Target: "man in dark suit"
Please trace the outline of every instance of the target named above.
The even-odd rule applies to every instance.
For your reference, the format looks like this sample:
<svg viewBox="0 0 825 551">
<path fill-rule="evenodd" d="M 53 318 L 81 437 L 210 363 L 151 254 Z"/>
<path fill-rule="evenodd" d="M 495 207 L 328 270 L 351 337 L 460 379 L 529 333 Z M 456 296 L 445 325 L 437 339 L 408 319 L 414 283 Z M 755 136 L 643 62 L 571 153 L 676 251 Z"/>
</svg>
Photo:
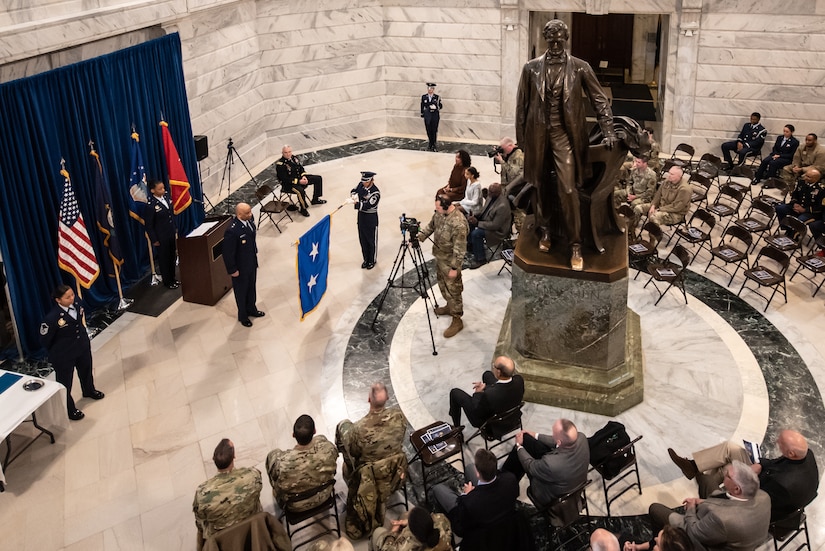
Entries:
<svg viewBox="0 0 825 551">
<path fill-rule="evenodd" d="M 539 434 L 535 432 L 523 431 L 517 434 L 515 446 L 501 469 L 514 473 L 518 481 L 526 473 L 530 480 L 531 493 L 540 504 L 545 504 L 557 497 L 567 494 L 586 481 L 590 458 L 589 447 L 586 435 L 580 432 L 572 421 L 563 418 L 557 420 L 552 427 L 552 435 Z"/>
<path fill-rule="evenodd" d="M 309 185 L 313 185 L 313 193 L 311 204 L 316 205 L 325 204 L 326 200 L 322 199 L 323 191 L 323 179 L 321 175 L 308 174 L 297 158 L 293 156 L 291 146 L 285 144 L 282 148 L 282 157 L 276 163 L 276 173 L 284 191 L 296 193 L 300 214 L 309 217 L 306 189 Z"/>
<path fill-rule="evenodd" d="M 424 118 L 425 127 L 428 138 L 428 151 L 437 151 L 437 135 L 440 118 L 440 111 L 442 108 L 442 103 L 439 95 L 434 92 L 436 85 L 435 83 L 427 83 L 428 91 L 421 98 L 421 117 Z"/>
<path fill-rule="evenodd" d="M 727 467 L 723 483 L 724 491 L 716 493 L 707 499 L 695 498 L 688 498 L 683 501 L 686 513 L 680 514 L 659 503 L 651 504 L 649 511 L 655 533 L 666 524 L 684 529 L 687 533 L 697 551 L 706 551 L 710 549 L 719 549 L 753 551 L 767 539 L 771 512 L 771 498 L 760 488 L 756 473 L 751 468 L 740 461 L 734 461 Z"/>
<path fill-rule="evenodd" d="M 750 115 L 750 122 L 745 124 L 739 134 L 736 140 L 724 142 L 721 147 L 727 170 L 731 170 L 733 167 L 731 152 L 736 152 L 737 156 L 737 165 L 741 165 L 748 155 L 755 154 L 761 151 L 768 130 L 760 123 L 761 113 L 755 112 Z"/>
<path fill-rule="evenodd" d="M 460 537 L 466 538 L 487 528 L 514 511 L 519 492 L 519 486 L 513 474 L 508 472 L 497 472 L 497 459 L 493 453 L 483 448 L 476 451 L 473 464 L 468 464 L 465 473 L 466 483 L 461 494 L 458 494 L 445 483 L 438 484 L 434 489 L 434 495 L 439 504 L 447 513 L 453 532 Z"/>
<path fill-rule="evenodd" d="M 770 154 L 762 162 L 756 173 L 752 183 L 755 184 L 766 178 L 777 177 L 781 168 L 790 164 L 799 145 L 799 142 L 793 135 L 795 128 L 792 124 L 787 124 L 783 129 L 783 136 L 778 136 Z"/>
<path fill-rule="evenodd" d="M 524 381 L 522 377 L 515 373 L 515 365 L 511 358 L 504 356 L 499 356 L 492 364 L 492 370 L 485 371 L 482 376 L 482 382 L 473 382 L 474 394 L 471 396 L 461 389 L 455 388 L 450 391 L 450 406 L 449 413 L 455 427 L 461 424 L 461 409 L 466 413 L 469 422 L 473 427 L 478 427 L 495 414 L 504 412 L 518 405 L 522 400 L 524 393 Z"/>
<path fill-rule="evenodd" d="M 474 263 L 468 268 L 475 269 L 487 263 L 485 247 L 485 241 L 491 245 L 499 243 L 510 236 L 512 221 L 512 215 L 509 200 L 502 196 L 502 186 L 498 183 L 492 183 L 488 189 L 488 196 L 480 214 L 476 217 L 471 215 L 468 219 L 471 229 L 469 237 L 474 257 Z"/>
<path fill-rule="evenodd" d="M 104 393 L 95 388 L 92 366 L 92 356 L 89 337 L 86 330 L 83 307 L 75 299 L 74 291 L 67 285 L 60 285 L 54 290 L 53 295 L 56 305 L 46 316 L 40 327 L 41 344 L 47 349 L 49 362 L 53 365 L 57 382 L 66 387 L 68 416 L 70 420 L 79 420 L 84 418 L 84 413 L 77 408 L 71 394 L 75 367 L 81 384 L 83 396 L 96 400 L 104 399 Z"/>
<path fill-rule="evenodd" d="M 545 54 L 525 64 L 521 74 L 516 105 L 516 141 L 524 152 L 524 175 L 526 180 L 537 188 L 536 222 L 541 232 L 539 249 L 548 253 L 551 247 L 550 212 L 554 203 L 559 203 L 565 232 L 570 247 L 571 269 L 579 271 L 584 269 L 581 253 L 581 216 L 578 190 L 583 186 L 589 144 L 583 95 L 587 96 L 605 138 L 604 142 L 611 150 L 617 139 L 613 127 L 613 117 L 609 102 L 592 69 L 586 62 L 568 54 L 565 47 L 570 34 L 567 25 L 559 20 L 551 20 L 545 25 L 543 33 L 547 46 Z M 550 174 L 554 169 L 557 176 L 557 187 L 552 184 Z"/>
<path fill-rule="evenodd" d="M 167 288 L 174 289 L 178 288 L 180 284 L 175 277 L 175 264 L 176 250 L 175 245 L 176 231 L 171 202 L 165 196 L 165 187 L 162 181 L 152 180 L 149 184 L 150 195 L 144 213 L 145 229 L 153 246 L 157 248 L 155 259 L 160 271 L 163 283 Z"/>
<path fill-rule="evenodd" d="M 266 314 L 256 308 L 256 288 L 257 258 L 256 233 L 250 205 L 245 203 L 238 203 L 235 211 L 236 215 L 224 234 L 223 249 L 223 256 L 227 271 L 232 278 L 233 290 L 238 310 L 238 320 L 244 327 L 252 327 L 252 322 L 249 317 L 261 317 Z"/>
</svg>

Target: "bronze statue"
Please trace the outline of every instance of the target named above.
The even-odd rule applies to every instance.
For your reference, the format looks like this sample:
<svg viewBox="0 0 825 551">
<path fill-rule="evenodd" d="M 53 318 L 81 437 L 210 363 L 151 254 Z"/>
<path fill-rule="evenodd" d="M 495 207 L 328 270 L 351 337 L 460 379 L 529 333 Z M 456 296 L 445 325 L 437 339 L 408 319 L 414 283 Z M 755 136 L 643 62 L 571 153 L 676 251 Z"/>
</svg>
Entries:
<svg viewBox="0 0 825 551">
<path fill-rule="evenodd" d="M 582 229 L 579 193 L 590 170 L 587 159 L 589 146 L 583 95 L 587 96 L 595 112 L 606 149 L 611 150 L 617 141 L 613 126 L 613 118 L 608 99 L 588 63 L 569 54 L 566 49 L 569 32 L 567 25 L 559 20 L 551 20 L 545 25 L 543 34 L 547 43 L 547 51 L 541 56 L 526 63 L 523 68 L 518 93 L 516 119 L 517 142 L 525 154 L 525 179 L 536 187 L 537 197 L 535 212 L 536 223 L 540 231 L 539 250 L 549 251 L 551 246 L 551 223 L 553 203 L 558 203 L 564 231 L 570 246 L 572 270 L 583 270 L 583 261 L 581 253 Z M 554 171 L 556 176 L 556 186 L 551 175 Z"/>
</svg>

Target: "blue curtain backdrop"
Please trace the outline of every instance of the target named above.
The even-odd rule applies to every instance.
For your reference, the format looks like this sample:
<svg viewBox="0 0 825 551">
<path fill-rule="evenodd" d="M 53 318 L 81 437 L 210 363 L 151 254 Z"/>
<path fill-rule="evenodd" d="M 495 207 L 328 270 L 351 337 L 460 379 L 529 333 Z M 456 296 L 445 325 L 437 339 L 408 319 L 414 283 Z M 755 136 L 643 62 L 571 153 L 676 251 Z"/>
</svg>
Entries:
<svg viewBox="0 0 825 551">
<path fill-rule="evenodd" d="M 106 251 L 95 223 L 94 180 L 89 161 L 89 140 L 95 143 L 110 189 L 115 227 L 125 259 L 121 276 L 124 290 L 147 274 L 149 264 L 147 243 L 142 225 L 129 216 L 130 135 L 133 127 L 139 134 L 148 177 L 167 181 L 160 126 L 161 116 L 167 121 L 191 186 L 193 200 L 202 196 L 185 87 L 179 35 L 172 34 L 138 46 L 20 80 L 0 85 L 0 244 L 24 353 L 28 355 L 40 351 L 39 328 L 43 316 L 55 304 L 49 294 L 61 281 L 76 287 L 72 277 L 57 267 L 58 216 L 63 186 L 59 160 L 64 159 L 100 264 Z M 118 298 L 116 282 L 102 272 L 91 288 L 82 292 L 88 309 L 93 310 L 112 304 Z M 203 204 L 194 202 L 177 218 L 179 233 L 184 236 L 204 219 Z"/>
</svg>

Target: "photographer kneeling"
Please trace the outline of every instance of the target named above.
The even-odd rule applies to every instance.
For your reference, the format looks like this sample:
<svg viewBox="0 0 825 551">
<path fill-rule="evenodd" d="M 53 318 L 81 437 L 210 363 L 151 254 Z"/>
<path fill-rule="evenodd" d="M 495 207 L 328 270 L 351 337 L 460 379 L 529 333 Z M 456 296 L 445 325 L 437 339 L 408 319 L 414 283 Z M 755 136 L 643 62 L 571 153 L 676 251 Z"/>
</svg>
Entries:
<svg viewBox="0 0 825 551">
<path fill-rule="evenodd" d="M 513 139 L 509 137 L 504 137 L 501 141 L 499 147 L 494 150 L 494 156 L 492 150 L 489 154 L 494 160 L 495 164 L 501 165 L 501 183 L 506 191 L 509 185 L 524 173 L 524 153 L 515 143 Z"/>
<path fill-rule="evenodd" d="M 494 183 L 489 186 L 487 199 L 479 215 L 469 217 L 468 221 L 472 229 L 470 233 L 470 240 L 474 257 L 474 262 L 468 269 L 476 269 L 487 263 L 485 247 L 485 239 L 492 246 L 509 237 L 512 218 L 510 204 L 506 197 L 502 197 L 502 186 L 498 183 Z"/>
</svg>

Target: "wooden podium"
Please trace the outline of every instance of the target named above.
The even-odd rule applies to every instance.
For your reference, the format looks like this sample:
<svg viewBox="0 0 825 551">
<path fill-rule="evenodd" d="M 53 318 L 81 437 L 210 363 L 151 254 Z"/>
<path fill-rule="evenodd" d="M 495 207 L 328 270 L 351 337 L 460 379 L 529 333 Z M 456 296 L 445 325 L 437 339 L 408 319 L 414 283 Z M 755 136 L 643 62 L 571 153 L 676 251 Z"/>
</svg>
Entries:
<svg viewBox="0 0 825 551">
<path fill-rule="evenodd" d="M 177 238 L 177 245 L 182 293 L 184 301 L 213 306 L 232 286 L 231 277 L 227 273 L 222 254 L 224 234 L 232 219 L 229 215 L 207 217 L 202 224 L 187 236 Z"/>
</svg>

